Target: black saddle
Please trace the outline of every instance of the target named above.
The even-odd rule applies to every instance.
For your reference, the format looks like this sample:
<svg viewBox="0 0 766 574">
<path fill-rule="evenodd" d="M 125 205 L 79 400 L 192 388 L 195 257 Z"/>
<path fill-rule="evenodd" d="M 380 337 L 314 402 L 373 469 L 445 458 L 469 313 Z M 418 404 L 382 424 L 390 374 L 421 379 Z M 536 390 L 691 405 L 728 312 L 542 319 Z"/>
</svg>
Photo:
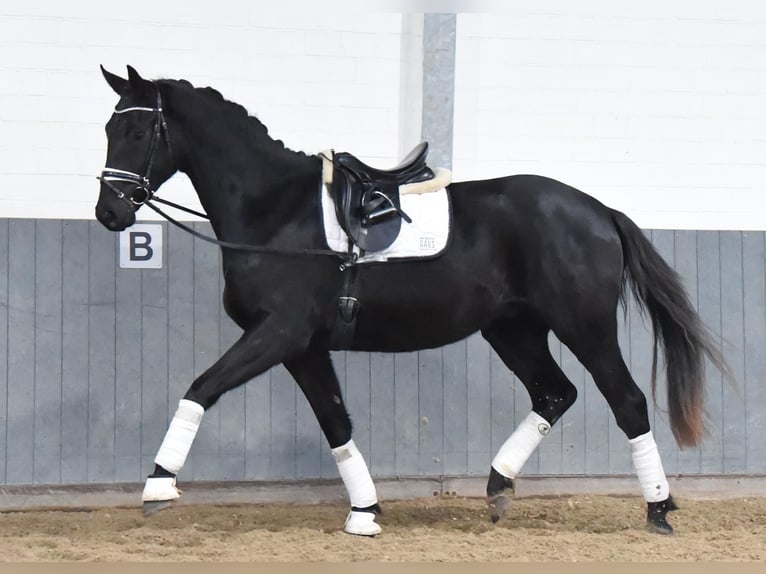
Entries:
<svg viewBox="0 0 766 574">
<path fill-rule="evenodd" d="M 400 232 L 402 219 L 411 224 L 411 219 L 401 209 L 399 190 L 400 185 L 425 181 L 434 177 L 434 173 L 426 164 L 428 149 L 428 142 L 420 142 L 394 169 L 382 170 L 369 166 L 348 152 L 333 153 L 333 179 L 330 192 L 335 204 L 337 218 L 341 226 L 353 243 L 365 252 L 382 250 L 391 245 Z"/>
</svg>

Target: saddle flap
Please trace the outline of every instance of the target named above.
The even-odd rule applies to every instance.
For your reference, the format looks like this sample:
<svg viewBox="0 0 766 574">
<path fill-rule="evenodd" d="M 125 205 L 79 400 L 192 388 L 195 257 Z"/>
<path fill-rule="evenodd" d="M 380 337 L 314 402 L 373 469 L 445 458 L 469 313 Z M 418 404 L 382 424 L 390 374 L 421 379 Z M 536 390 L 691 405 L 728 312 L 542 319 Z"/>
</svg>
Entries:
<svg viewBox="0 0 766 574">
<path fill-rule="evenodd" d="M 398 192 L 394 193 L 389 189 L 385 191 L 371 188 L 368 184 L 357 179 L 354 174 L 342 169 L 335 169 L 332 185 L 332 194 L 339 224 L 354 244 L 364 251 L 379 251 L 391 245 L 398 235 L 401 228 L 401 217 L 395 216 L 399 207 Z"/>
</svg>

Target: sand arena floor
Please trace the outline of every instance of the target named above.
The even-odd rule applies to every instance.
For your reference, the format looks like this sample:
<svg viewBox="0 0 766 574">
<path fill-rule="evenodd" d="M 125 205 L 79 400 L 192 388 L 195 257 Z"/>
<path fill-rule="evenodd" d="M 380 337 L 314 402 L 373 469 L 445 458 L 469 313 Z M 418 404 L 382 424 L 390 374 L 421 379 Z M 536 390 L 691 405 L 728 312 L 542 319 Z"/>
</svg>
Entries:
<svg viewBox="0 0 766 574">
<path fill-rule="evenodd" d="M 343 503 L 324 504 L 180 505 L 144 519 L 139 508 L 114 508 L 5 512 L 0 515 L 0 561 L 262 561 L 269 562 L 302 561 L 352 562 L 357 561 L 449 561 L 766 561 L 766 498 L 745 498 L 718 501 L 677 499 L 682 509 L 669 515 L 677 534 L 666 538 L 645 531 L 645 504 L 641 498 L 598 496 L 570 496 L 551 498 L 515 498 L 507 515 L 498 523 L 492 525 L 483 499 L 437 498 L 383 502 L 384 514 L 378 519 L 384 531 L 374 539 L 347 535 L 341 531 L 348 507 Z"/>
</svg>

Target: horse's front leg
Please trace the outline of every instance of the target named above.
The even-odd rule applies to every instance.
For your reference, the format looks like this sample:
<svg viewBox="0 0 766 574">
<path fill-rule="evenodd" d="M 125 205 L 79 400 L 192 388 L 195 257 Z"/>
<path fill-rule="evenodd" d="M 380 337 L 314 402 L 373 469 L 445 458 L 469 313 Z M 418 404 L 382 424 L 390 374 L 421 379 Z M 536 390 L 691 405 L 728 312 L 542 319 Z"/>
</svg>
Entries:
<svg viewBox="0 0 766 574">
<path fill-rule="evenodd" d="M 167 507 L 181 495 L 176 486 L 176 476 L 183 466 L 198 430 L 204 412 L 210 407 L 226 392 L 237 387 L 278 364 L 287 356 L 301 351 L 307 344 L 300 336 L 287 334 L 267 320 L 255 328 L 246 331 L 220 359 L 195 380 L 179 404 L 156 456 L 154 472 L 147 479 L 142 496 L 144 514 L 148 515 Z"/>
<path fill-rule="evenodd" d="M 364 459 L 351 437 L 352 427 L 348 413 L 344 405 L 338 380 L 328 350 L 311 348 L 299 356 L 291 358 L 283 363 L 299 385 L 309 402 L 326 437 L 338 467 L 339 472 L 348 493 L 351 505 L 344 527 L 347 533 L 366 536 L 374 536 L 380 532 L 381 528 L 375 521 L 375 515 L 381 512 L 378 501 L 375 487 Z"/>
</svg>

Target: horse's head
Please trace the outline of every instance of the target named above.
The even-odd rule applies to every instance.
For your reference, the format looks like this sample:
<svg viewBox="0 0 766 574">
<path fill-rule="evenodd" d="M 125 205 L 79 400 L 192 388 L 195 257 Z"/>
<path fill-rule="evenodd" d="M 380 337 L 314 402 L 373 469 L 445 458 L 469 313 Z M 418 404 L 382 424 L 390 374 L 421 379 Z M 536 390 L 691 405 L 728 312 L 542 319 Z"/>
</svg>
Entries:
<svg viewBox="0 0 766 574">
<path fill-rule="evenodd" d="M 100 177 L 101 187 L 95 213 L 98 220 L 111 231 L 121 231 L 135 223 L 136 212 L 175 171 L 170 141 L 162 105 L 162 99 L 157 84 L 143 79 L 132 67 L 128 66 L 128 79 L 124 79 L 101 68 L 106 81 L 120 97 L 119 101 L 112 116 L 106 125 L 108 143 L 106 165 Z"/>
</svg>

